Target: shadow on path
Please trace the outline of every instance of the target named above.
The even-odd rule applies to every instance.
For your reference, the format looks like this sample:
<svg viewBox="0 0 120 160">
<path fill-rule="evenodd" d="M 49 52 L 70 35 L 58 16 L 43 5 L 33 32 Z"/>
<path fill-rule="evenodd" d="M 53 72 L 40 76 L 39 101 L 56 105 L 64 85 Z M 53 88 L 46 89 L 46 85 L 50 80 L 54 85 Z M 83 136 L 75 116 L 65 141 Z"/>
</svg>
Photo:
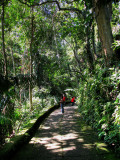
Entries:
<svg viewBox="0 0 120 160">
<path fill-rule="evenodd" d="M 62 115 L 60 109 L 58 109 L 51 114 L 46 120 L 42 126 L 40 127 L 35 136 L 31 139 L 30 143 L 26 145 L 17 153 L 16 154 L 12 160 L 117 160 L 107 147 L 107 145 L 99 140 L 95 132 L 90 127 L 85 124 L 77 112 L 77 106 L 66 106 L 64 115 Z"/>
</svg>

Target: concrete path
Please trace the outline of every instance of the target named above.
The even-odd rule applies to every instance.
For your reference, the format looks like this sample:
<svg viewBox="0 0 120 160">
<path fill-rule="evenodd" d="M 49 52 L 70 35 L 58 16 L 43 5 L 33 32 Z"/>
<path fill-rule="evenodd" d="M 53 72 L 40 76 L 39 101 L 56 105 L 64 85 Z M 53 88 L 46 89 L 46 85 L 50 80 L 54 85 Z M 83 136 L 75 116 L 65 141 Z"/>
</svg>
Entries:
<svg viewBox="0 0 120 160">
<path fill-rule="evenodd" d="M 61 114 L 61 110 L 59 109 L 55 111 L 45 120 L 44 124 L 40 127 L 35 136 L 31 139 L 30 143 L 26 145 L 14 156 L 13 160 L 112 160 L 116 160 L 113 153 L 112 155 L 105 144 L 99 140 L 96 134 L 90 127 L 85 124 L 77 112 L 77 106 L 66 106 L 64 115 Z"/>
</svg>

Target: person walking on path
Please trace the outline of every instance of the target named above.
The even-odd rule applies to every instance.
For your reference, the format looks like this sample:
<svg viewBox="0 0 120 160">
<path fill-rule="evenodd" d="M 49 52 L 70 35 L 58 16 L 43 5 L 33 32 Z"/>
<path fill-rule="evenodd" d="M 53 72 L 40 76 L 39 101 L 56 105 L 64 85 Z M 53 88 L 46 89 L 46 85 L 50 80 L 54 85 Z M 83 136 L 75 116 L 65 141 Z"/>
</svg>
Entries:
<svg viewBox="0 0 120 160">
<path fill-rule="evenodd" d="M 63 103 L 65 106 L 65 102 L 66 98 L 64 94 L 63 95 Z"/>
<path fill-rule="evenodd" d="M 63 97 L 62 95 L 60 102 L 61 112 L 64 113 L 64 109 L 63 102 L 64 104 Z"/>
<path fill-rule="evenodd" d="M 72 97 L 71 101 L 72 105 L 73 106 L 74 106 L 75 98 L 76 97 Z"/>
</svg>

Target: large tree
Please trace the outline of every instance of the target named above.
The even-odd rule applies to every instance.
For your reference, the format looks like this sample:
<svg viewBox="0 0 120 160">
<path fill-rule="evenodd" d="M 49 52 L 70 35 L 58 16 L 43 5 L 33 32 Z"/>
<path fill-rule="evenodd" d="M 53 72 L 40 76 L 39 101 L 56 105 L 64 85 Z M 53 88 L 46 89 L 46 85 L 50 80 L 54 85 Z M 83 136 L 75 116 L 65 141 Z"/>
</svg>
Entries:
<svg viewBox="0 0 120 160">
<path fill-rule="evenodd" d="M 2 5 L 2 9 L 1 13 L 2 11 L 1 16 L 2 32 L 2 51 L 4 59 L 4 70 L 3 68 L 4 72 L 4 76 L 8 77 L 6 76 L 8 76 L 7 65 L 7 57 L 5 49 L 5 29 L 4 31 L 5 26 L 5 22 L 4 18 L 5 14 L 5 6 L 7 5 L 8 1 L 9 0 L 2 0 L 0 3 L 1 7 Z"/>
<path fill-rule="evenodd" d="M 98 33 L 99 31 L 100 38 L 102 45 L 102 47 L 105 59 L 106 65 L 106 66 L 110 66 L 113 56 L 113 51 L 112 47 L 113 39 L 111 27 L 110 20 L 111 16 L 112 1 L 108 0 L 110 1 L 100 0 L 93 0 L 93 11 L 95 12 L 95 16 L 98 28 Z"/>
</svg>

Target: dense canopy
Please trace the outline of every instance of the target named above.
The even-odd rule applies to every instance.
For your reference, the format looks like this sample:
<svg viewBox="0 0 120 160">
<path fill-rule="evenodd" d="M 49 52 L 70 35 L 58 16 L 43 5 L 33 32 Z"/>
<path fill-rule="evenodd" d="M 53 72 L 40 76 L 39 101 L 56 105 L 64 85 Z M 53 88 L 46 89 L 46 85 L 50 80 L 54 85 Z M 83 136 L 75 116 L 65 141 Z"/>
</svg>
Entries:
<svg viewBox="0 0 120 160">
<path fill-rule="evenodd" d="M 28 125 L 29 122 L 32 118 L 37 117 L 47 108 L 59 102 L 60 100 L 61 94 L 65 93 L 67 97 L 67 101 L 70 101 L 71 97 L 75 96 L 80 113 L 89 124 L 98 132 L 98 136 L 102 138 L 118 152 L 120 150 L 119 146 L 120 108 L 120 42 L 120 2 L 116 0 L 58 0 L 1 0 L 0 3 L 1 20 L 0 25 L 0 81 L 0 141 L 1 145 L 4 144 L 6 138 L 13 134 L 18 132 Z"/>
</svg>

